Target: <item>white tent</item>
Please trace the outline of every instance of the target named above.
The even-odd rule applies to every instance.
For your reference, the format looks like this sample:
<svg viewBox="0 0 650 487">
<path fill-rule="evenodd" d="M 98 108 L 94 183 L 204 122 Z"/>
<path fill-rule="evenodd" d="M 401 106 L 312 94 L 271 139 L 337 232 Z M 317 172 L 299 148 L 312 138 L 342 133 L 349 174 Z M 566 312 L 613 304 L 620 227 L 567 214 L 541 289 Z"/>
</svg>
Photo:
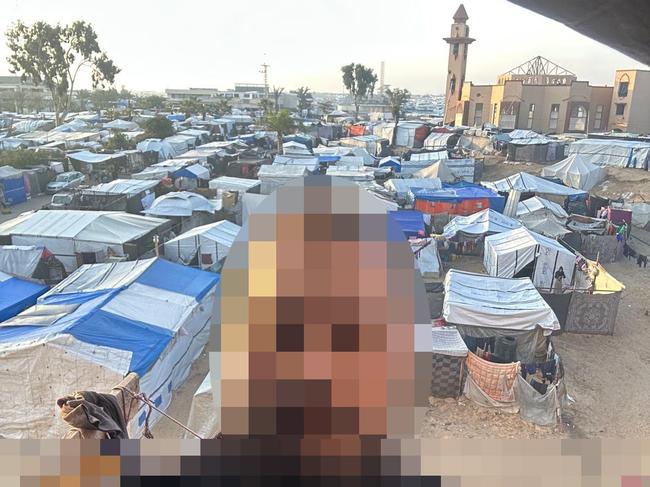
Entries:
<svg viewBox="0 0 650 487">
<path fill-rule="evenodd" d="M 414 253 L 415 266 L 419 271 L 425 281 L 440 279 L 442 272 L 442 263 L 438 252 L 436 240 L 431 239 L 411 239 L 409 242 Z"/>
<path fill-rule="evenodd" d="M 613 139 L 582 139 L 569 144 L 568 155 L 576 154 L 596 165 L 603 166 L 630 167 L 649 170 L 650 154 L 650 143 Z"/>
<path fill-rule="evenodd" d="M 145 191 L 150 190 L 159 184 L 159 181 L 151 180 L 125 179 L 117 179 L 107 183 L 102 183 L 83 190 L 83 194 L 104 194 L 134 196 Z"/>
<path fill-rule="evenodd" d="M 300 177 L 304 177 L 309 173 L 305 166 L 270 165 L 266 164 L 261 166 L 258 172 L 258 178 L 261 182 L 261 186 L 260 193 L 267 195 L 274 191 L 278 187 L 295 178 Z"/>
<path fill-rule="evenodd" d="M 536 196 L 520 202 L 519 201 L 517 209 L 517 217 L 526 227 L 535 232 L 552 238 L 556 238 L 571 232 L 564 227 L 566 223 L 568 216 L 567 212 L 558 204 L 540 197 Z"/>
<path fill-rule="evenodd" d="M 443 308 L 443 317 L 449 323 L 478 327 L 494 328 L 504 330 L 533 331 L 539 326 L 547 334 L 560 329 L 559 321 L 552 309 L 541 296 L 529 278 L 507 279 L 459 271 L 451 269 L 447 274 L 445 281 L 445 294 Z"/>
<path fill-rule="evenodd" d="M 16 225 L 7 225 L 0 231 L 0 235 L 11 235 L 12 245 L 35 245 L 44 246 L 60 260 L 69 273 L 78 267 L 78 254 L 93 253 L 98 263 L 107 257 L 107 251 L 117 256 L 127 256 L 126 244 L 138 239 L 160 228 L 168 220 L 119 212 L 103 211 L 57 210 L 41 210 L 29 215 L 18 217 L 19 221 Z"/>
<path fill-rule="evenodd" d="M 374 180 L 374 169 L 366 166 L 332 166 L 327 169 L 326 175 L 330 176 L 344 178 L 353 181 L 370 181 Z"/>
<path fill-rule="evenodd" d="M 549 290 L 553 288 L 555 272 L 562 266 L 565 274 L 564 286 L 570 284 L 573 278 L 575 267 L 576 256 L 555 240 L 533 232 L 524 227 L 506 232 L 486 237 L 484 245 L 484 266 L 490 276 L 511 278 L 516 276 L 531 263 L 533 264 L 532 279 L 536 287 Z"/>
<path fill-rule="evenodd" d="M 187 426 L 203 438 L 208 439 L 214 438 L 221 431 L 219 409 L 218 404 L 221 402 L 214 398 L 210 371 L 208 373 L 196 391 L 192 399 Z M 185 432 L 184 439 L 196 439 L 189 432 Z"/>
<path fill-rule="evenodd" d="M 318 171 L 320 166 L 319 160 L 317 156 L 309 155 L 299 155 L 292 153 L 292 155 L 276 155 L 273 161 L 273 165 L 296 166 L 304 166 L 309 172 L 314 173 Z"/>
<path fill-rule="evenodd" d="M 283 143 L 283 153 L 286 155 L 311 155 L 311 152 L 306 145 L 294 141 L 290 141 Z"/>
<path fill-rule="evenodd" d="M 250 214 L 266 197 L 266 195 L 249 193 L 244 193 L 242 197 L 242 226 L 246 223 Z"/>
<path fill-rule="evenodd" d="M 224 176 L 220 176 L 220 177 L 210 180 L 209 185 L 209 189 L 220 189 L 226 191 L 236 191 L 245 193 L 248 192 L 254 192 L 255 188 L 259 188 L 260 184 L 260 181 L 256 179 L 252 179 Z"/>
<path fill-rule="evenodd" d="M 121 119 L 116 119 L 108 123 L 104 124 L 103 128 L 108 129 L 122 131 L 132 131 L 137 130 L 140 128 L 138 124 L 134 122 L 130 121 L 126 121 Z"/>
<path fill-rule="evenodd" d="M 155 199 L 150 208 L 143 211 L 146 215 L 163 216 L 186 217 L 191 216 L 195 212 L 206 212 L 212 214 L 221 209 L 219 204 L 220 200 L 211 201 L 204 197 L 195 193 L 182 191 L 165 194 Z"/>
<path fill-rule="evenodd" d="M 164 243 L 164 256 L 169 260 L 188 265 L 198 256 L 198 265 L 205 270 L 213 270 L 217 264 L 226 257 L 241 227 L 226 220 L 196 227 Z"/>
<path fill-rule="evenodd" d="M 573 154 L 565 159 L 551 166 L 543 168 L 541 174 L 542 176 L 556 178 L 561 180 L 567 185 L 574 188 L 588 191 L 602 181 L 606 175 L 606 170 L 589 162 L 588 158 L 577 154 Z"/>
<path fill-rule="evenodd" d="M 418 178 L 400 179 L 394 178 L 384 182 L 384 187 L 395 194 L 397 198 L 413 203 L 414 199 L 414 191 L 418 189 L 442 189 L 442 184 L 439 178 Z"/>
<path fill-rule="evenodd" d="M 185 383 L 192 365 L 208 341 L 211 326 L 216 326 L 219 276 L 159 259 L 149 259 L 133 262 L 85 265 L 49 292 L 39 298 L 37 304 L 0 325 L 0 359 L 3 365 L 0 371 L 0 431 L 8 438 L 60 438 L 68 427 L 57 414 L 56 399 L 77 391 L 89 390 L 107 392 L 117 385 L 128 372 L 135 372 L 140 378 L 140 388 L 163 412 L 169 406 L 174 392 Z M 130 438 L 138 438 L 142 435 L 147 408 L 140 404 L 128 426 Z M 150 425 L 154 424 L 161 416 L 155 410 L 150 417 Z"/>
<path fill-rule="evenodd" d="M 441 182 L 452 183 L 456 181 L 456 177 L 446 163 L 448 160 L 440 160 L 412 174 L 414 178 L 438 178 Z"/>
<path fill-rule="evenodd" d="M 136 149 L 142 152 L 157 152 L 159 155 L 159 160 L 163 158 L 163 160 L 172 158 L 180 154 L 174 146 L 168 142 L 159 139 L 152 138 L 141 141 L 137 144 Z"/>
<path fill-rule="evenodd" d="M 529 193 L 544 194 L 568 197 L 578 197 L 586 195 L 586 191 L 569 187 L 554 183 L 551 181 L 524 172 L 520 172 L 506 178 L 492 182 L 483 182 L 481 184 L 498 192 L 508 192 L 512 190 L 516 190 L 522 193 Z"/>
<path fill-rule="evenodd" d="M 519 219 L 527 215 L 542 212 L 553 215 L 559 219 L 565 219 L 569 216 L 562 206 L 556 203 L 537 196 L 534 197 L 520 202 L 519 201 L 516 214 Z"/>
<path fill-rule="evenodd" d="M 488 208 L 468 216 L 456 216 L 444 227 L 443 236 L 448 239 L 454 238 L 459 233 L 472 238 L 509 231 L 518 228 L 522 226 L 520 222 Z"/>
</svg>

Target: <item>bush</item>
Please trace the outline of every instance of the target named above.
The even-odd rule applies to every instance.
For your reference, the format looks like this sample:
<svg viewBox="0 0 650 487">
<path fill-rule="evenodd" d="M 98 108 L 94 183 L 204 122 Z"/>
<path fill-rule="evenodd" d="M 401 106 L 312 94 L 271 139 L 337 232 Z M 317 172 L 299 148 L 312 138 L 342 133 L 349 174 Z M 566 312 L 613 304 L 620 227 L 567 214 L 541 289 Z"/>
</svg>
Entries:
<svg viewBox="0 0 650 487">
<path fill-rule="evenodd" d="M 135 144 L 127 138 L 122 132 L 117 132 L 104 144 L 104 148 L 109 151 L 113 151 L 113 152 L 125 150 L 130 150 L 135 148 Z"/>
<path fill-rule="evenodd" d="M 51 159 L 46 154 L 24 149 L 18 149 L 16 150 L 12 150 L 0 151 L 0 166 L 6 166 L 4 165 L 12 166 L 15 168 L 23 168 L 28 166 L 46 163 Z"/>
<path fill-rule="evenodd" d="M 146 121 L 140 125 L 145 129 L 146 138 L 156 138 L 163 139 L 172 135 L 175 133 L 172 122 L 165 117 L 157 116 L 146 120 Z"/>
</svg>

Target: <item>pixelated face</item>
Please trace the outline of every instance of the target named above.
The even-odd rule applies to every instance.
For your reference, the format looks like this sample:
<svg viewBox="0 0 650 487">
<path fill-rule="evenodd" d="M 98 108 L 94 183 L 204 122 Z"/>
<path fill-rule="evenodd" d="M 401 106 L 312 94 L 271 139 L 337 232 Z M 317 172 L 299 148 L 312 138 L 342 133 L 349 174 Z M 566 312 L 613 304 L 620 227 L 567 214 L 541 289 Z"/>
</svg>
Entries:
<svg viewBox="0 0 650 487">
<path fill-rule="evenodd" d="M 231 249 L 222 273 L 221 330 L 213 379 L 220 382 L 221 423 L 223 435 L 293 435 L 305 437 L 385 436 L 410 436 L 418 432 L 431 381 L 431 328 L 423 281 L 415 269 L 412 252 L 397 224 L 389 218 L 382 204 L 357 185 L 325 176 L 312 176 L 282 186 L 255 209 Z"/>
</svg>

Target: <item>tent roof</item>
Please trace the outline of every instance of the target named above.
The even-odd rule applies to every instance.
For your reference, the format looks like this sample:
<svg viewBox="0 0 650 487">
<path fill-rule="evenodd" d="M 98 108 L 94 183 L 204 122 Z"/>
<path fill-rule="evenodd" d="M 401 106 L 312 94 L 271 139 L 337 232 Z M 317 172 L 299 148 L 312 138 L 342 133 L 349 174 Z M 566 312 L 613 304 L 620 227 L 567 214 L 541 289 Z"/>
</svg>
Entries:
<svg viewBox="0 0 650 487">
<path fill-rule="evenodd" d="M 501 255 L 514 252 L 537 245 L 552 249 L 565 254 L 572 255 L 574 254 L 555 240 L 531 231 L 524 227 L 486 237 L 485 245 L 493 248 L 497 255 Z"/>
<path fill-rule="evenodd" d="M 48 286 L 14 277 L 1 271 L 0 272 L 0 323 L 11 318 L 22 311 L 27 307 L 35 303 L 38 297 L 47 291 Z"/>
<path fill-rule="evenodd" d="M 159 181 L 155 180 L 123 179 L 117 179 L 110 182 L 96 185 L 84 191 L 84 193 L 88 193 L 115 194 L 113 195 L 124 194 L 130 196 L 136 195 L 142 192 L 153 188 L 159 184 Z"/>
<path fill-rule="evenodd" d="M 140 128 L 138 124 L 134 122 L 130 121 L 126 121 L 121 119 L 117 119 L 103 125 L 103 128 L 108 129 L 128 131 L 137 130 Z"/>
<path fill-rule="evenodd" d="M 469 184 L 464 184 L 460 185 L 444 185 L 442 189 L 435 190 L 423 189 L 414 191 L 415 198 L 431 201 L 461 202 L 470 199 L 482 199 L 501 198 L 498 194 L 491 189 L 483 187 L 479 185 Z"/>
<path fill-rule="evenodd" d="M 566 184 L 572 187 L 586 190 L 590 190 L 604 178 L 605 174 L 605 169 L 590 162 L 588 156 L 576 154 L 571 154 L 565 159 L 557 163 L 542 169 L 541 176 L 559 178 Z"/>
<path fill-rule="evenodd" d="M 422 212 L 415 210 L 399 210 L 395 211 L 389 211 L 389 215 L 397 222 L 407 238 L 411 236 L 417 236 L 419 235 L 424 236 L 425 227 L 424 222 L 424 218 Z"/>
<path fill-rule="evenodd" d="M 0 273 L 5 273 L 17 277 L 27 279 L 31 279 L 46 250 L 44 246 L 32 246 L 0 245 Z"/>
<path fill-rule="evenodd" d="M 238 178 L 236 177 L 223 176 L 210 180 L 209 185 L 210 189 L 221 189 L 229 191 L 233 190 L 240 191 L 247 191 L 260 185 L 260 181 L 256 179 Z"/>
<path fill-rule="evenodd" d="M 193 239 L 198 236 L 202 237 L 226 246 L 231 247 L 241 228 L 240 226 L 225 220 L 223 220 L 218 222 L 200 226 L 183 233 L 171 240 L 165 243 L 165 245 L 170 244 L 188 239 Z"/>
<path fill-rule="evenodd" d="M 186 177 L 190 178 L 208 180 L 210 176 L 210 171 L 205 167 L 199 164 L 195 164 L 183 168 L 175 172 L 174 175 L 176 177 Z"/>
<path fill-rule="evenodd" d="M 132 352 L 129 370 L 142 375 L 156 362 L 190 313 L 198 307 L 199 303 L 219 282 L 219 275 L 176 264 L 157 258 L 143 261 L 85 265 L 39 299 L 37 305 L 18 315 L 0 326 L 0 344 L 32 342 L 36 340 L 46 341 L 62 335 L 69 335 L 88 344 Z"/>
<path fill-rule="evenodd" d="M 104 211 L 62 210 L 40 210 L 28 216 L 21 222 L 1 233 L 5 235 L 16 235 L 46 238 L 66 238 L 87 241 L 122 244 L 138 238 L 144 235 L 165 223 L 168 220 L 119 212 Z"/>
<path fill-rule="evenodd" d="M 452 219 L 451 222 L 444 227 L 443 235 L 447 238 L 453 238 L 459 233 L 476 236 L 499 233 L 512 230 L 523 226 L 520 222 L 488 208 L 468 216 L 457 216 Z"/>
<path fill-rule="evenodd" d="M 462 325 L 524 331 L 533 330 L 538 326 L 548 330 L 559 330 L 560 326 L 556 315 L 539 293 L 529 278 L 509 279 L 452 270 L 447 273 L 445 280 L 445 295 L 443 307 L 443 316 L 447 322 Z"/>
<path fill-rule="evenodd" d="M 508 192 L 513 189 L 523 192 L 549 194 L 564 196 L 578 196 L 587 195 L 586 191 L 580 190 L 557 184 L 542 178 L 524 172 L 520 172 L 506 178 L 492 182 L 486 182 L 481 184 L 500 192 Z"/>
<path fill-rule="evenodd" d="M 216 199 L 212 201 L 199 194 L 185 191 L 178 191 L 165 194 L 155 199 L 151 206 L 142 212 L 148 215 L 167 216 L 192 216 L 193 212 L 200 211 L 214 213 L 220 209 Z"/>
<path fill-rule="evenodd" d="M 87 151 L 81 151 L 67 154 L 68 158 L 90 164 L 100 163 L 124 157 L 124 153 L 106 154 L 98 154 Z"/>
<path fill-rule="evenodd" d="M 294 177 L 305 176 L 308 171 L 305 166 L 291 165 L 271 165 L 265 164 L 260 167 L 258 173 L 258 177 L 262 178 L 266 176 L 275 177 Z"/>
<path fill-rule="evenodd" d="M 22 177 L 22 171 L 14 168 L 11 166 L 0 166 L 0 179 L 12 179 L 20 177 Z"/>
<path fill-rule="evenodd" d="M 540 210 L 548 210 L 559 218 L 567 218 L 568 214 L 561 205 L 543 198 L 536 196 L 520 202 L 519 201 L 517 209 L 517 217 L 521 216 L 539 211 Z"/>
</svg>

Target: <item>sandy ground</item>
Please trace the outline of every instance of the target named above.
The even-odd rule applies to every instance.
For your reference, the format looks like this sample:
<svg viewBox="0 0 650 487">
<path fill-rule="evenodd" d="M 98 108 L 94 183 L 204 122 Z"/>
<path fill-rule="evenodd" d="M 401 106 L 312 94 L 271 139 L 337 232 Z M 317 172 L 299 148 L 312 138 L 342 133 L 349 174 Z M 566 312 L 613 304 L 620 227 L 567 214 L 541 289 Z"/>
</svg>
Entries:
<svg viewBox="0 0 650 487">
<path fill-rule="evenodd" d="M 44 205 L 48 204 L 51 200 L 51 195 L 40 195 L 29 198 L 26 202 L 11 207 L 11 213 L 5 214 L 0 213 L 0 223 L 4 222 L 16 217 L 22 213 L 28 211 L 41 209 Z"/>
</svg>

